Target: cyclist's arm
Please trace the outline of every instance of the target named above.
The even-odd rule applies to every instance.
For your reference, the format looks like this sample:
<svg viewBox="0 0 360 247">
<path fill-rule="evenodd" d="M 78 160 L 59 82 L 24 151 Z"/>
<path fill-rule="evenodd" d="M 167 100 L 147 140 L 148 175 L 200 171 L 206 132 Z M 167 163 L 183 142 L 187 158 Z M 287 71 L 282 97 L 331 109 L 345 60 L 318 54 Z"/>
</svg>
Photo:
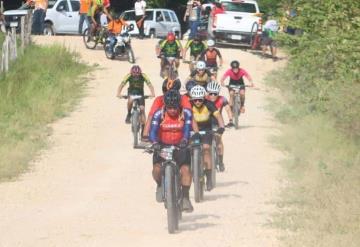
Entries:
<svg viewBox="0 0 360 247">
<path fill-rule="evenodd" d="M 154 88 L 148 76 L 144 73 L 142 73 L 142 75 L 145 81 L 146 85 L 147 85 L 151 92 L 151 96 L 154 97 L 155 97 L 155 93 Z"/>
<path fill-rule="evenodd" d="M 121 95 L 121 93 L 124 87 L 127 83 L 130 76 L 130 74 L 129 74 L 126 76 L 125 77 L 121 83 L 118 88 L 117 95 L 117 97 L 120 97 Z"/>
<path fill-rule="evenodd" d="M 224 122 L 222 116 L 220 112 L 212 102 L 207 101 L 206 106 L 208 109 L 216 119 L 218 123 L 219 128 L 224 128 Z"/>
<path fill-rule="evenodd" d="M 246 70 L 242 69 L 239 69 L 242 71 L 240 71 L 247 80 L 249 80 L 249 83 L 250 81 L 252 88 L 254 85 L 252 78 Z"/>
<path fill-rule="evenodd" d="M 114 19 L 112 17 L 105 6 L 103 6 L 103 11 L 105 15 L 106 15 L 108 19 L 112 21 Z"/>
<path fill-rule="evenodd" d="M 231 109 L 229 104 L 228 103 L 225 107 L 224 105 L 224 108 L 227 114 L 229 121 L 232 121 L 233 119 L 233 117 Z"/>
<path fill-rule="evenodd" d="M 151 122 L 150 131 L 149 140 L 153 143 L 158 142 L 158 133 L 159 131 L 162 114 L 162 110 L 158 110 L 154 115 Z"/>
<path fill-rule="evenodd" d="M 220 61 L 220 66 L 224 65 L 223 64 L 223 59 L 221 54 L 219 50 L 217 48 L 216 51 Z"/>
<path fill-rule="evenodd" d="M 220 80 L 221 85 L 224 86 L 224 82 L 226 78 L 230 75 L 230 71 L 228 69 L 224 74 Z"/>
</svg>

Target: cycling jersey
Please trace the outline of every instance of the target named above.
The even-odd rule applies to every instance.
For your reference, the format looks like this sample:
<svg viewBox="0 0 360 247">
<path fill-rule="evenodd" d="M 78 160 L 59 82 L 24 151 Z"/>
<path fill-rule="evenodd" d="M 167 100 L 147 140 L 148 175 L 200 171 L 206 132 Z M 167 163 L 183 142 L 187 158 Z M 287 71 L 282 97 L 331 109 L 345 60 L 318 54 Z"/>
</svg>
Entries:
<svg viewBox="0 0 360 247">
<path fill-rule="evenodd" d="M 235 74 L 232 69 L 228 69 L 224 74 L 222 78 L 222 81 L 226 79 L 228 77 L 230 77 L 230 85 L 242 85 L 244 84 L 243 77 L 245 77 L 249 80 L 251 81 L 252 80 L 249 74 L 243 69 L 239 68 L 239 69 L 238 73 Z"/>
<path fill-rule="evenodd" d="M 125 86 L 127 82 L 128 84 L 129 82 L 129 86 L 128 90 L 129 94 L 138 95 L 136 94 L 143 95 L 144 93 L 144 83 L 148 84 L 146 85 L 151 85 L 151 83 L 149 79 L 146 74 L 142 73 L 140 76 L 136 77 L 133 76 L 129 73 L 123 80 L 121 83 L 122 86 Z"/>
<path fill-rule="evenodd" d="M 171 145 L 178 145 L 182 139 L 189 140 L 190 136 L 190 132 L 192 127 L 192 112 L 188 109 L 183 109 L 179 116 L 172 117 L 167 114 L 164 109 L 159 109 L 161 110 L 156 111 L 154 115 L 151 123 L 150 132 L 149 138 L 151 142 L 158 142 L 162 144 Z"/>
<path fill-rule="evenodd" d="M 217 48 L 213 48 L 211 51 L 209 48 L 202 52 L 201 57 L 200 59 L 205 61 L 207 66 L 210 67 L 217 67 L 217 56 L 219 56 L 219 58 L 222 58 L 222 56 L 220 52 Z"/>
<path fill-rule="evenodd" d="M 190 56 L 192 56 L 196 57 L 200 55 L 206 48 L 206 45 L 202 42 L 195 43 L 194 40 L 190 40 L 186 43 L 185 47 L 186 49 L 190 48 Z"/>
<path fill-rule="evenodd" d="M 192 104 L 192 111 L 194 120 L 198 123 L 199 130 L 211 130 L 212 126 L 211 121 L 212 123 L 211 117 L 214 116 L 214 117 L 220 114 L 219 110 L 216 107 L 213 102 L 211 102 L 205 99 L 203 105 L 199 108 Z"/>
<path fill-rule="evenodd" d="M 183 49 L 182 48 L 181 43 L 177 40 L 171 43 L 166 40 L 162 40 L 164 41 L 161 41 L 159 46 L 160 46 L 161 51 L 164 55 L 166 57 L 178 57 L 179 55 L 179 50 Z"/>
<path fill-rule="evenodd" d="M 223 96 L 218 96 L 216 100 L 214 101 L 212 101 L 217 109 L 221 112 L 223 108 L 227 105 L 228 105 L 228 100 Z"/>
<path fill-rule="evenodd" d="M 153 103 L 149 112 L 148 116 L 151 117 L 153 116 L 155 112 L 162 108 L 163 108 L 164 104 L 163 97 L 163 95 L 159 96 L 157 96 L 153 102 Z M 184 108 L 191 109 L 191 107 L 192 107 L 188 97 L 186 95 L 182 95 L 181 98 L 181 107 Z"/>
<path fill-rule="evenodd" d="M 212 75 L 210 71 L 206 69 L 202 76 L 196 70 L 191 73 L 189 79 L 189 80 L 193 80 L 199 85 L 206 87 L 207 83 L 211 81 L 211 77 Z"/>
</svg>

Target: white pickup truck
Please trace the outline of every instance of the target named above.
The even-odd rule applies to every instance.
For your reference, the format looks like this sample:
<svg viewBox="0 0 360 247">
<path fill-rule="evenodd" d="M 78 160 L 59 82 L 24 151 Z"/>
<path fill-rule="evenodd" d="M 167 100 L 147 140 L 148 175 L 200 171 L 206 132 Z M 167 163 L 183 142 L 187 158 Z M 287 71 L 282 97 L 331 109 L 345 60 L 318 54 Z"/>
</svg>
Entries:
<svg viewBox="0 0 360 247">
<path fill-rule="evenodd" d="M 208 32 L 209 36 L 213 38 L 217 43 L 231 44 L 238 45 L 247 45 L 251 46 L 255 36 L 257 33 L 261 32 L 261 23 L 262 25 L 261 14 L 256 0 L 221 0 L 219 1 L 225 9 L 225 13 L 217 14 L 214 16 L 210 15 L 209 19 L 208 28 Z"/>
</svg>

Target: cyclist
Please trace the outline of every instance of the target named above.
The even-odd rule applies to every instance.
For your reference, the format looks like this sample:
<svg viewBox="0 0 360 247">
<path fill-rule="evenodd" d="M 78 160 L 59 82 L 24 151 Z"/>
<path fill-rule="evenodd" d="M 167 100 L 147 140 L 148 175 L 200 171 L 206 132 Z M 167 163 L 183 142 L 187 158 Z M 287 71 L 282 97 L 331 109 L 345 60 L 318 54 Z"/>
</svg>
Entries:
<svg viewBox="0 0 360 247">
<path fill-rule="evenodd" d="M 151 92 L 151 97 L 155 97 L 155 95 L 154 88 L 149 79 L 145 73 L 142 73 L 141 69 L 138 65 L 134 65 L 131 69 L 129 74 L 125 76 L 118 89 L 117 96 L 117 97 L 121 97 L 121 94 L 122 90 L 127 83 L 129 83 L 128 92 L 128 96 L 135 95 L 139 95 L 144 96 L 144 84 L 145 82 Z M 141 98 L 139 102 L 140 108 L 141 116 L 140 120 L 142 125 L 142 130 L 144 129 L 145 119 L 146 121 L 145 112 L 145 99 Z M 128 110 L 125 122 L 128 124 L 130 123 L 133 100 L 129 97 L 128 99 L 127 110 Z"/>
<path fill-rule="evenodd" d="M 180 149 L 174 151 L 174 158 L 177 164 L 180 168 L 182 191 L 183 195 L 182 202 L 182 210 L 188 212 L 193 212 L 193 207 L 189 198 L 189 192 L 192 178 L 190 166 L 190 150 L 187 148 L 190 136 L 192 117 L 191 109 L 181 108 L 181 97 L 179 91 L 175 90 L 168 90 L 164 96 L 164 102 L 165 106 L 161 109 L 155 112 L 151 125 L 150 134 L 150 140 L 153 144 L 155 151 L 153 157 L 153 169 L 152 173 L 154 179 L 157 184 L 156 195 L 156 199 L 158 202 L 162 202 L 161 175 L 161 166 L 160 164 L 163 160 L 156 151 L 161 149 L 162 146 L 173 145 L 180 147 Z"/>
<path fill-rule="evenodd" d="M 210 71 L 206 69 L 206 65 L 204 61 L 198 61 L 196 65 L 196 70 L 193 71 L 188 79 L 188 80 L 192 80 L 196 82 L 197 84 L 203 86 L 205 89 L 207 84 L 207 83 L 214 79 L 216 79 L 212 75 Z"/>
<path fill-rule="evenodd" d="M 101 24 L 101 14 L 104 13 L 111 22 L 113 19 L 111 15 L 109 13 L 107 9 L 110 6 L 109 1 L 105 0 L 93 0 L 92 3 L 91 8 L 89 8 L 89 10 L 88 15 L 91 21 L 91 33 L 94 34 L 95 32 Z"/>
<path fill-rule="evenodd" d="M 166 60 L 165 59 L 169 57 L 174 57 L 175 59 L 175 67 L 178 68 L 179 66 L 179 59 L 181 58 L 180 53 L 181 55 L 182 47 L 180 41 L 178 40 L 173 32 L 169 32 L 167 35 L 166 39 L 160 41 L 156 47 L 156 54 L 158 58 L 162 58 L 160 63 L 161 71 L 161 75 L 163 74 L 163 70 L 166 64 L 165 65 Z"/>
<path fill-rule="evenodd" d="M 165 96 L 161 95 L 155 98 L 148 114 L 148 117 L 145 126 L 143 134 L 143 140 L 146 141 L 148 137 L 150 127 L 152 118 L 155 112 L 160 109 L 164 106 L 164 97 Z M 179 79 L 176 79 L 172 81 L 169 79 L 165 79 L 162 88 L 163 94 L 170 90 L 175 90 L 179 91 L 181 87 L 181 83 Z M 186 95 L 182 95 L 181 98 L 181 107 L 184 108 L 191 109 L 192 107 L 188 97 Z M 197 126 L 195 122 L 193 122 L 193 130 L 196 131 L 198 130 Z"/>
<path fill-rule="evenodd" d="M 219 110 L 215 107 L 214 103 L 211 102 L 205 99 L 206 92 L 205 88 L 199 85 L 195 85 L 191 90 L 190 93 L 192 105 L 192 111 L 194 120 L 196 121 L 198 125 L 199 131 L 212 131 L 212 116 L 216 119 L 219 127 L 215 134 L 222 135 L 224 131 L 224 122 Z M 208 133 L 201 136 L 201 141 L 203 149 L 204 165 L 205 169 L 206 181 L 206 186 L 208 191 L 212 190 L 212 185 L 211 176 L 213 164 L 212 163 L 211 154 L 212 134 Z"/>
<path fill-rule="evenodd" d="M 220 81 L 221 85 L 224 86 L 224 80 L 228 77 L 230 77 L 229 85 L 240 86 L 240 97 L 241 105 L 240 112 L 243 113 L 245 112 L 245 106 L 244 108 L 245 98 L 245 84 L 243 78 L 244 77 L 245 77 L 249 80 L 251 84 L 250 86 L 254 88 L 254 84 L 250 75 L 244 69 L 240 68 L 240 64 L 239 61 L 235 60 L 230 63 L 231 68 L 226 71 Z M 233 90 L 229 88 L 230 102 L 229 101 L 231 109 L 233 106 L 234 94 L 234 90 Z"/>
<path fill-rule="evenodd" d="M 220 52 L 216 47 L 215 49 L 215 44 L 214 40 L 211 39 L 207 41 L 207 46 L 208 48 L 204 51 L 202 53 L 200 57 L 200 59 L 206 62 L 206 67 L 210 68 L 213 72 L 213 73 L 216 78 L 217 71 L 219 66 L 221 67 L 223 63 L 223 61 L 222 56 Z M 219 63 L 218 65 L 217 58 L 219 58 Z"/>
<path fill-rule="evenodd" d="M 206 49 L 206 44 L 204 43 L 199 35 L 198 35 L 193 39 L 191 39 L 187 42 L 183 51 L 182 57 L 185 58 L 187 50 L 190 49 L 190 65 L 189 63 L 190 74 L 194 69 L 193 61 L 198 61 L 202 52 Z"/>
<path fill-rule="evenodd" d="M 208 95 L 207 95 L 206 99 L 214 103 L 215 106 L 220 112 L 222 115 L 222 110 L 225 108 L 229 121 L 227 127 L 231 127 L 234 126 L 232 122 L 232 114 L 231 109 L 226 98 L 223 96 L 219 96 L 221 86 L 215 81 L 211 81 L 207 86 L 207 91 Z M 217 145 L 219 161 L 219 168 L 222 173 L 225 169 L 224 162 L 223 164 L 224 147 L 221 136 L 215 136 L 215 138 Z M 217 125 L 216 121 L 213 121 L 213 125 Z"/>
</svg>

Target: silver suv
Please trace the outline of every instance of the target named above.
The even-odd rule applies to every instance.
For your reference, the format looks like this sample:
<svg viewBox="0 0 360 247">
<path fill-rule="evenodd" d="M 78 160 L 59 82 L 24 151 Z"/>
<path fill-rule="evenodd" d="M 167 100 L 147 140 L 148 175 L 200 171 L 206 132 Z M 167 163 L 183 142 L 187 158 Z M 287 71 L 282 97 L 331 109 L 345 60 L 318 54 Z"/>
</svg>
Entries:
<svg viewBox="0 0 360 247">
<path fill-rule="evenodd" d="M 178 19 L 174 11 L 167 9 L 146 9 L 146 15 L 144 23 L 144 31 L 145 35 L 151 38 L 160 37 L 166 37 L 167 33 L 171 31 L 175 33 L 179 37 L 181 37 L 181 27 Z M 139 31 L 136 25 L 135 18 L 135 14 L 134 10 L 128 10 L 123 13 L 122 16 L 129 24 L 133 23 L 135 27 L 131 34 L 134 35 L 138 35 Z"/>
</svg>

